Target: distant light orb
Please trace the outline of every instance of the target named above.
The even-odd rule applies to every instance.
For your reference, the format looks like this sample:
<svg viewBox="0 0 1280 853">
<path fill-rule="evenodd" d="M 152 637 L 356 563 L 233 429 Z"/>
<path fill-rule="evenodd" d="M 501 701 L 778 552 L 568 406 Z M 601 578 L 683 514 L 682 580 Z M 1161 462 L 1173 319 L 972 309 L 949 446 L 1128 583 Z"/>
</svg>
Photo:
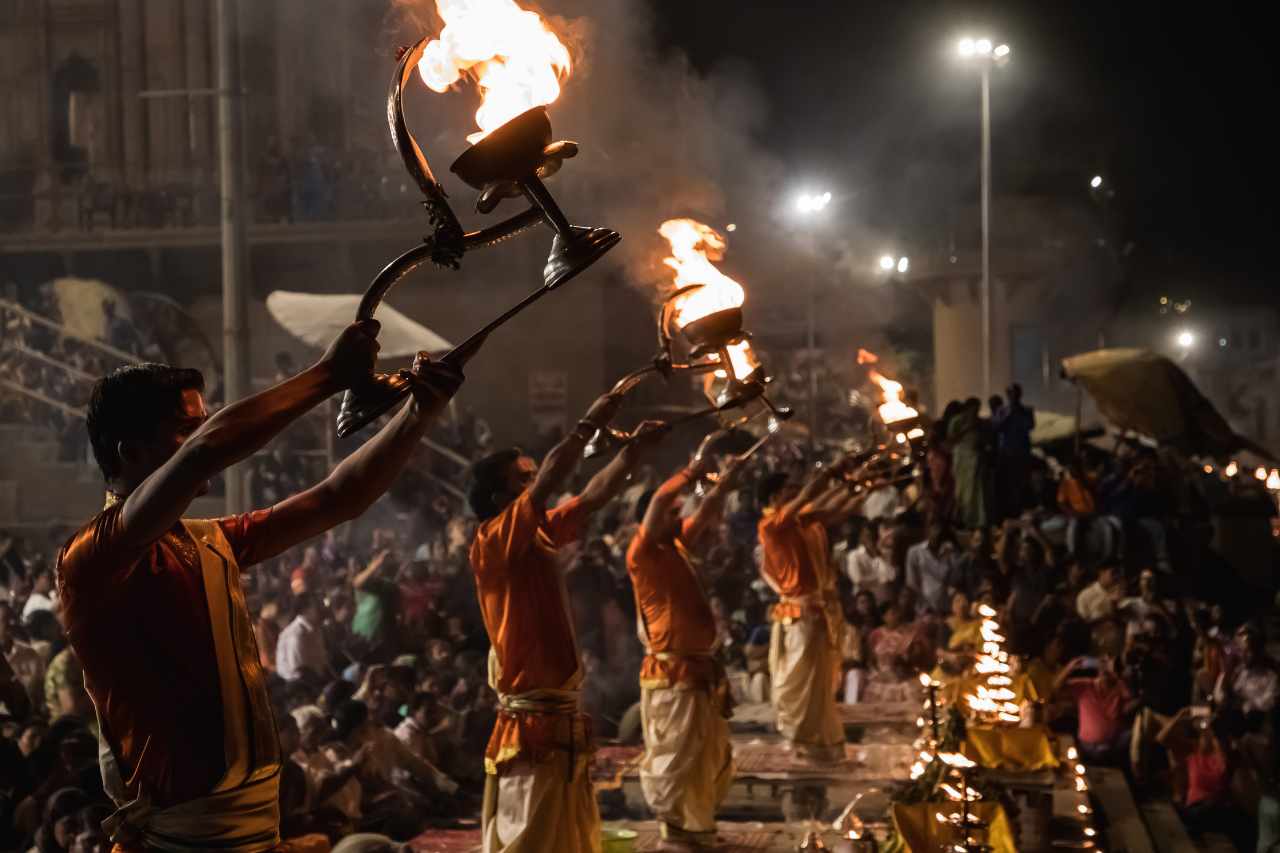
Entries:
<svg viewBox="0 0 1280 853">
<path fill-rule="evenodd" d="M 818 194 L 802 194 L 797 198 L 796 203 L 797 210 L 802 213 L 807 214 L 817 212 L 825 208 L 832 201 L 832 194 L 828 191 Z"/>
<path fill-rule="evenodd" d="M 1003 58 L 1009 55 L 1012 49 L 1006 44 L 1002 44 L 994 48 L 993 54 L 997 58 Z"/>
<path fill-rule="evenodd" d="M 1218 339 L 1218 344 L 1220 348 L 1224 348 L 1228 346 L 1228 341 L 1226 337 L 1222 337 Z"/>
<path fill-rule="evenodd" d="M 909 268 L 909 260 L 907 257 L 903 257 L 897 260 L 897 269 L 898 273 L 906 273 Z"/>
<path fill-rule="evenodd" d="M 896 263 L 894 257 L 887 255 L 883 255 L 879 260 L 879 265 L 881 269 L 887 272 L 893 270 Z"/>
<path fill-rule="evenodd" d="M 1103 183 L 1103 178 L 1099 175 L 1095 175 L 1090 182 L 1090 186 L 1095 189 L 1097 189 L 1101 187 Z"/>
<path fill-rule="evenodd" d="M 732 232 L 736 231 L 737 227 L 736 223 L 730 223 L 726 225 L 726 232 Z"/>
<path fill-rule="evenodd" d="M 968 58 L 974 55 L 976 49 L 974 40 L 969 38 L 964 38 L 959 41 L 958 48 L 959 53 L 962 58 Z"/>
<path fill-rule="evenodd" d="M 1195 335 L 1190 331 L 1185 330 L 1178 333 L 1176 337 L 1176 342 L 1179 347 L 1187 349 L 1193 346 L 1195 342 Z"/>
</svg>

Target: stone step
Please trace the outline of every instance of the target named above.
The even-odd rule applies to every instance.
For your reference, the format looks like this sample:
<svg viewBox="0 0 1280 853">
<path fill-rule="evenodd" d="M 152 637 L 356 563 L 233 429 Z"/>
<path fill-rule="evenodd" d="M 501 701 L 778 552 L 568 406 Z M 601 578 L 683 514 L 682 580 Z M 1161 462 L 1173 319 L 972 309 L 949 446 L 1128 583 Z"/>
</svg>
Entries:
<svg viewBox="0 0 1280 853">
<path fill-rule="evenodd" d="M 1141 805 L 1141 813 L 1151 838 L 1158 853 L 1198 853 L 1199 849 L 1186 830 L 1179 816 L 1171 803 L 1166 801 L 1150 801 Z"/>
<path fill-rule="evenodd" d="M 1130 853 L 1155 853 L 1155 848 L 1142 815 L 1135 802 L 1122 772 L 1117 769 L 1089 766 L 1087 770 L 1095 802 L 1106 818 L 1108 843 L 1105 849 Z"/>
</svg>

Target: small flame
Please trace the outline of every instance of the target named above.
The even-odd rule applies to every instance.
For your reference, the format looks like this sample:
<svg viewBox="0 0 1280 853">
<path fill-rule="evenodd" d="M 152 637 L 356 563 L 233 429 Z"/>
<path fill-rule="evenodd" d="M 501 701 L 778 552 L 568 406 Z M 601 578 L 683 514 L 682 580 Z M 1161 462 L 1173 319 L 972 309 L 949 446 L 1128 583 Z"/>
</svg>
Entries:
<svg viewBox="0 0 1280 853">
<path fill-rule="evenodd" d="M 671 254 L 662 261 L 675 272 L 674 284 L 677 289 L 693 285 L 702 286 L 677 298 L 673 306 L 673 320 L 677 327 L 682 328 L 692 322 L 715 312 L 742 306 L 746 294 L 741 285 L 718 270 L 712 262 L 722 260 L 726 247 L 725 239 L 714 229 L 696 220 L 684 218 L 668 220 L 662 223 L 657 232 L 669 242 Z"/>
<path fill-rule="evenodd" d="M 1272 470 L 1266 480 L 1266 487 L 1272 491 L 1280 491 L 1280 469 L 1272 469 Z"/>
<path fill-rule="evenodd" d="M 869 369 L 868 374 L 871 381 L 878 385 L 884 397 L 884 402 L 878 409 L 880 417 L 886 425 L 918 417 L 919 412 L 902 401 L 903 387 L 901 383 L 886 377 L 874 369 Z M 880 360 L 876 354 L 867 350 L 860 348 L 857 355 L 857 364 L 876 364 Z M 898 443 L 906 443 L 904 438 Z"/>
<path fill-rule="evenodd" d="M 426 45 L 418 69 L 425 84 L 434 91 L 444 93 L 466 74 L 473 75 L 483 98 L 475 117 L 480 131 L 468 135 L 467 140 L 474 144 L 508 121 L 533 107 L 552 103 L 560 95 L 560 82 L 569 75 L 571 67 L 569 51 L 536 12 L 524 9 L 512 0 L 436 0 L 436 8 L 445 25 L 438 37 Z"/>
<path fill-rule="evenodd" d="M 734 374 L 738 379 L 745 379 L 759 367 L 759 362 L 751 348 L 749 341 L 745 340 L 729 345 L 727 349 Z M 721 375 L 724 371 L 717 371 L 717 375 Z"/>
</svg>

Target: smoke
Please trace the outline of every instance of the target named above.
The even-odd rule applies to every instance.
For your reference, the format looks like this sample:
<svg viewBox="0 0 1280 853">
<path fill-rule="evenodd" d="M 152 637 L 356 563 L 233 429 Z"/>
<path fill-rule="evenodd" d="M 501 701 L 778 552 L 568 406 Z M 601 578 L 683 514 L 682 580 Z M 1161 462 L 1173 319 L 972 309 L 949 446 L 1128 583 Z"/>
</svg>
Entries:
<svg viewBox="0 0 1280 853">
<path fill-rule="evenodd" d="M 731 68 L 700 74 L 680 52 L 661 51 L 654 40 L 650 5 L 632 0 L 549 0 L 541 5 L 520 2 L 546 16 L 553 29 L 570 47 L 575 65 L 559 100 L 549 107 L 556 137 L 578 140 L 582 153 L 550 181 L 550 188 L 573 223 L 612 227 L 625 237 L 604 261 L 620 269 L 628 282 L 653 297 L 670 284 L 670 271 L 660 263 L 667 245 L 656 232 L 665 219 L 686 216 L 702 220 L 722 232 L 734 216 L 755 216 L 778 201 L 770 188 L 779 184 L 782 164 L 754 139 L 766 117 L 763 100 L 747 78 Z M 434 98 L 457 102 L 443 107 L 459 110 L 459 120 L 439 136 L 428 154 L 438 172 L 463 148 L 476 101 L 474 91 L 464 86 L 458 92 Z M 730 233 L 726 268 L 754 271 L 743 277 L 750 299 L 761 271 L 783 263 L 778 251 L 770 251 L 769 241 L 746 240 L 740 247 Z M 397 33 L 416 37 L 440 30 L 433 0 L 393 0 L 391 22 Z"/>
</svg>

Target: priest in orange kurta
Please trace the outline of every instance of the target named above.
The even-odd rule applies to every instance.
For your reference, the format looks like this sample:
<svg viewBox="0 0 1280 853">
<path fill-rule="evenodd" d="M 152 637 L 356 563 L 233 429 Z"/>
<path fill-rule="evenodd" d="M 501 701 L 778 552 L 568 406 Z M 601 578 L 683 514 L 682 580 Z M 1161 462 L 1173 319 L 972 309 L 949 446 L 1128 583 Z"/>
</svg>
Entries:
<svg viewBox="0 0 1280 853">
<path fill-rule="evenodd" d="M 844 732 L 836 704 L 836 690 L 841 662 L 840 645 L 843 620 L 825 525 L 844 519 L 854 506 L 843 483 L 832 487 L 829 468 L 812 475 L 801 489 L 789 481 L 785 474 L 773 474 L 761 481 L 758 495 L 765 511 L 757 530 L 763 550 L 762 576 L 780 598 L 770 614 L 773 624 L 770 651 L 771 696 L 780 732 L 800 754 L 824 762 L 843 758 Z"/>
<path fill-rule="evenodd" d="M 376 352 L 376 322 L 349 326 L 317 364 L 277 385 L 207 416 L 199 372 L 152 364 L 123 367 L 95 384 L 87 419 L 91 442 L 109 489 L 106 507 L 71 538 L 58 557 L 57 578 L 68 637 L 82 663 L 86 688 L 98 712 L 102 781 L 117 810 L 104 824 L 117 850 L 181 851 L 208 847 L 238 853 L 258 853 L 279 845 L 279 746 L 259 656 L 240 581 L 241 571 L 360 513 L 384 492 L 461 380 L 454 371 L 418 360 L 413 371 L 414 398 L 377 434 L 343 462 L 321 483 L 268 509 L 210 521 L 182 517 L 213 475 L 256 452 L 290 423 L 333 394 L 369 377 Z"/>
<path fill-rule="evenodd" d="M 740 460 L 732 457 L 695 512 L 682 520 L 682 494 L 709 471 L 712 463 L 705 444 L 689 465 L 674 475 L 637 507 L 642 525 L 628 549 L 627 564 L 634 588 L 639 634 L 646 651 L 640 673 L 642 721 L 646 750 L 640 766 L 640 782 L 646 801 L 658 819 L 665 850 L 690 850 L 715 846 L 715 811 L 732 784 L 733 768 L 728 722 L 730 714 L 729 692 L 723 669 L 716 657 L 718 636 L 714 616 L 699 574 L 697 552 L 721 517 L 725 498 L 732 488 Z"/>
<path fill-rule="evenodd" d="M 608 394 L 596 401 L 578 426 L 550 452 L 540 467 L 516 448 L 489 456 L 475 465 L 469 500 L 481 522 L 470 552 L 481 612 L 490 641 L 489 682 L 499 697 L 500 711 L 485 754 L 486 785 L 482 816 L 484 853 L 594 852 L 601 849 L 600 820 L 588 769 L 593 750 L 589 721 L 579 706 L 583 674 L 558 555 L 560 549 L 580 538 L 591 515 L 620 492 L 634 466 L 665 431 L 660 424 L 642 424 L 639 440 L 629 445 L 590 481 L 581 494 L 550 510 L 545 506 L 572 473 L 594 431 L 609 425 L 620 400 Z"/>
</svg>

